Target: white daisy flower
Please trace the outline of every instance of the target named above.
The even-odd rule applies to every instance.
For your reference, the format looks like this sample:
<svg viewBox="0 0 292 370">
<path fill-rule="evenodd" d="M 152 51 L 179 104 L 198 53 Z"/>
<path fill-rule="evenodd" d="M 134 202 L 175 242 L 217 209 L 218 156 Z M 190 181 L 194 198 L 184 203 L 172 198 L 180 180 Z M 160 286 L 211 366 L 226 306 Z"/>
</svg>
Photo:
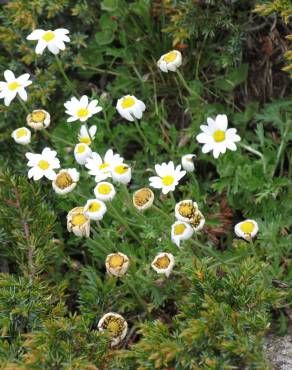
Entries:
<svg viewBox="0 0 292 370">
<path fill-rule="evenodd" d="M 28 114 L 26 120 L 28 126 L 36 130 L 40 130 L 46 128 L 50 125 L 50 122 L 51 120 L 49 112 L 46 111 L 41 109 L 37 109 Z"/>
<path fill-rule="evenodd" d="M 65 42 L 69 42 L 70 38 L 66 35 L 69 33 L 69 30 L 62 28 L 60 28 L 53 31 L 51 30 L 46 30 L 38 29 L 34 30 L 31 34 L 27 36 L 27 40 L 39 41 L 38 42 L 35 49 L 36 54 L 43 54 L 43 52 L 47 47 L 50 52 L 54 54 L 58 54 L 60 50 L 65 50 Z"/>
<path fill-rule="evenodd" d="M 79 136 L 78 134 L 78 139 L 80 143 L 84 143 L 88 145 L 92 144 L 91 143 L 91 140 L 94 140 L 97 129 L 97 127 L 98 126 L 94 125 L 89 128 L 89 134 L 85 125 L 82 125 L 80 129 Z M 90 137 L 89 135 L 90 133 Z"/>
<path fill-rule="evenodd" d="M 22 145 L 26 145 L 30 143 L 31 141 L 31 131 L 25 127 L 21 127 L 13 131 L 11 135 L 15 142 Z"/>
<path fill-rule="evenodd" d="M 108 255 L 105 262 L 107 273 L 114 276 L 119 277 L 124 276 L 127 271 L 129 267 L 130 263 L 129 259 L 125 254 L 118 252 L 117 253 L 113 253 Z"/>
<path fill-rule="evenodd" d="M 183 169 L 187 172 L 193 172 L 195 168 L 194 163 L 194 158 L 197 156 L 193 154 L 187 154 L 183 156 L 182 155 L 181 162 Z"/>
<path fill-rule="evenodd" d="M 119 99 L 117 102 L 116 108 L 121 116 L 127 120 L 129 121 L 133 121 L 136 119 L 141 119 L 144 111 L 145 111 L 146 107 L 144 103 L 140 100 L 138 100 L 135 96 L 131 95 L 126 95 Z"/>
<path fill-rule="evenodd" d="M 106 314 L 99 320 L 98 325 L 98 327 L 99 331 L 103 332 L 107 332 L 111 338 L 111 345 L 112 347 L 118 345 L 126 336 L 128 329 L 128 325 L 126 321 L 122 316 L 118 314 L 113 312 L 110 312 Z"/>
<path fill-rule="evenodd" d="M 116 195 L 116 191 L 114 187 L 111 183 L 107 182 L 99 182 L 94 189 L 95 198 L 105 202 L 107 201 L 111 201 L 115 196 Z"/>
<path fill-rule="evenodd" d="M 84 207 L 74 207 L 67 215 L 67 228 L 69 232 L 73 232 L 76 236 L 89 238 L 90 233 L 90 219 L 85 216 L 84 213 Z"/>
<path fill-rule="evenodd" d="M 16 96 L 18 94 L 21 99 L 25 101 L 27 100 L 27 93 L 25 89 L 28 86 L 33 82 L 28 79 L 30 78 L 30 74 L 26 73 L 16 78 L 13 72 L 9 70 L 5 70 L 4 75 L 4 77 L 6 81 L 1 81 L 0 84 L 0 98 L 4 98 L 4 105 L 9 106 L 11 102 Z"/>
<path fill-rule="evenodd" d="M 248 241 L 249 241 L 255 237 L 259 230 L 257 222 L 253 220 L 249 219 L 246 220 L 241 222 L 235 225 L 234 230 L 236 235 Z"/>
<path fill-rule="evenodd" d="M 107 208 L 104 202 L 97 199 L 89 199 L 84 207 L 84 215 L 91 220 L 98 221 L 102 219 L 107 210 Z"/>
<path fill-rule="evenodd" d="M 193 234 L 194 230 L 191 226 L 191 225 L 185 222 L 179 221 L 177 221 L 172 225 L 171 230 L 171 238 L 174 243 L 179 247 L 180 247 L 180 243 L 182 240 L 186 240 L 191 238 Z"/>
<path fill-rule="evenodd" d="M 57 152 L 47 147 L 43 149 L 42 154 L 35 154 L 29 152 L 25 154 L 28 160 L 27 167 L 31 167 L 28 172 L 28 177 L 38 181 L 40 179 L 44 176 L 50 180 L 55 180 L 56 176 L 54 169 L 60 168 L 60 163 L 58 158 L 56 158 Z"/>
<path fill-rule="evenodd" d="M 80 165 L 84 165 L 89 157 L 92 155 L 92 151 L 88 144 L 82 143 L 80 143 L 76 145 L 74 149 L 74 155 L 75 159 Z"/>
<path fill-rule="evenodd" d="M 86 120 L 102 110 L 102 107 L 98 106 L 98 100 L 95 99 L 89 102 L 88 96 L 84 95 L 83 95 L 79 101 L 76 97 L 72 97 L 71 100 L 67 101 L 64 105 L 66 109 L 66 113 L 71 116 L 67 119 L 67 122 L 72 122 L 78 120 L 82 122 L 86 121 Z"/>
<path fill-rule="evenodd" d="M 140 211 L 143 211 L 151 207 L 153 203 L 154 199 L 154 195 L 151 189 L 145 187 L 136 191 L 133 195 L 133 204 L 136 209 Z"/>
<path fill-rule="evenodd" d="M 113 180 L 118 183 L 127 184 L 131 181 L 131 167 L 130 167 L 126 164 L 123 163 L 112 167 L 111 174 Z"/>
<path fill-rule="evenodd" d="M 151 265 L 154 270 L 159 274 L 165 274 L 166 277 L 169 277 L 170 273 L 171 273 L 175 263 L 174 261 L 174 257 L 172 254 L 163 252 L 158 254 L 157 255 Z"/>
<path fill-rule="evenodd" d="M 174 164 L 171 160 L 170 162 L 166 163 L 162 163 L 161 165 L 157 164 L 155 166 L 155 170 L 158 176 L 154 176 L 149 178 L 150 184 L 151 187 L 156 188 L 161 188 L 163 194 L 166 194 L 170 191 L 174 191 L 176 186 L 178 185 L 179 181 L 186 173 L 186 171 L 181 171 L 181 165 L 178 165 L 175 169 Z"/>
<path fill-rule="evenodd" d="M 78 181 L 79 181 L 79 172 L 74 168 L 70 168 L 68 169 L 64 169 L 60 170 L 56 177 L 52 182 L 52 186 L 54 190 L 57 194 L 63 195 L 68 193 L 72 191 L 76 186 Z"/>
<path fill-rule="evenodd" d="M 225 153 L 227 149 L 234 151 L 238 148 L 234 144 L 242 139 L 236 134 L 237 130 L 234 128 L 227 129 L 228 123 L 227 117 L 224 113 L 216 116 L 215 121 L 211 118 L 207 118 L 208 125 L 201 125 L 200 127 L 203 132 L 199 134 L 196 138 L 198 142 L 204 144 L 202 150 L 203 153 L 207 153 L 213 151 L 214 158 L 218 158 L 221 153 Z"/>
<path fill-rule="evenodd" d="M 93 152 L 90 158 L 87 159 L 85 166 L 89 170 L 89 174 L 93 176 L 95 176 L 95 182 L 99 182 L 106 179 L 106 178 L 111 177 L 111 169 L 115 166 L 123 163 L 123 158 L 118 154 L 114 154 L 112 149 L 108 149 L 104 157 L 104 159 L 97 153 Z"/>
<path fill-rule="evenodd" d="M 180 67 L 182 63 L 182 56 L 180 52 L 176 50 L 173 50 L 161 56 L 157 63 L 157 65 L 161 70 L 162 71 L 167 73 L 169 71 L 176 71 L 178 67 Z"/>
</svg>

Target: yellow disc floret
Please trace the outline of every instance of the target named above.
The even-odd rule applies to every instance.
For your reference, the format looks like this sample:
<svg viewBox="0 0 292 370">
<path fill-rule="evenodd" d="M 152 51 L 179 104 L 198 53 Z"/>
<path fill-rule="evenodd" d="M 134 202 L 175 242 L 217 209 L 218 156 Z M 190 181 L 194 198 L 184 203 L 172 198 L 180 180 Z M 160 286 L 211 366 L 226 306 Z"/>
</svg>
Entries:
<svg viewBox="0 0 292 370">
<path fill-rule="evenodd" d="M 89 208 L 88 208 L 90 212 L 97 212 L 99 211 L 101 207 L 100 203 L 94 202 L 92 202 L 89 206 Z"/>
<path fill-rule="evenodd" d="M 132 107 L 134 104 L 135 106 L 135 99 L 133 97 L 129 96 L 127 97 L 125 97 L 122 101 L 121 106 L 122 104 L 122 108 L 126 109 Z"/>
<path fill-rule="evenodd" d="M 91 144 L 91 141 L 89 137 L 81 137 L 79 140 L 80 143 L 83 143 L 89 145 Z"/>
<path fill-rule="evenodd" d="M 21 128 L 19 129 L 18 129 L 16 133 L 16 137 L 19 138 L 26 136 L 27 136 L 27 130 L 25 128 Z"/>
<path fill-rule="evenodd" d="M 47 31 L 42 37 L 42 39 L 46 41 L 47 42 L 49 42 L 55 38 L 55 34 L 51 31 Z"/>
<path fill-rule="evenodd" d="M 213 137 L 215 141 L 216 142 L 221 142 L 225 140 L 225 132 L 221 130 L 217 130 L 213 133 Z"/>
<path fill-rule="evenodd" d="M 83 118 L 87 116 L 88 116 L 89 112 L 87 108 L 82 108 L 77 111 L 77 115 L 79 118 Z"/>
<path fill-rule="evenodd" d="M 37 110 L 31 113 L 31 119 L 33 122 L 40 123 L 44 121 L 46 117 L 45 113 L 44 112 L 40 110 Z"/>
<path fill-rule="evenodd" d="M 111 188 L 110 185 L 106 184 L 102 184 L 98 186 L 98 192 L 103 195 L 107 195 L 111 192 Z"/>
<path fill-rule="evenodd" d="M 110 267 L 115 268 L 120 267 L 122 266 L 124 262 L 124 257 L 119 254 L 115 254 L 111 256 L 108 262 Z"/>
<path fill-rule="evenodd" d="M 174 177 L 169 175 L 167 175 L 162 178 L 162 182 L 165 186 L 169 186 L 173 184 L 174 182 Z"/>
<path fill-rule="evenodd" d="M 55 180 L 56 185 L 61 189 L 64 189 L 72 185 L 73 181 L 69 173 L 64 171 L 57 175 L 57 176 Z"/>
<path fill-rule="evenodd" d="M 165 269 L 169 266 L 170 262 L 170 261 L 167 255 L 163 255 L 165 256 L 158 257 L 155 262 L 154 264 L 157 268 L 161 269 Z"/>
<path fill-rule="evenodd" d="M 121 175 L 125 174 L 128 170 L 129 169 L 128 166 L 122 165 L 117 166 L 115 168 L 115 172 Z"/>
<path fill-rule="evenodd" d="M 43 170 L 47 170 L 49 167 L 50 166 L 49 162 L 48 162 L 45 160 L 40 160 L 38 164 L 39 168 L 41 168 Z"/>
<path fill-rule="evenodd" d="M 245 233 L 246 234 L 251 234 L 254 229 L 254 224 L 250 221 L 245 221 L 247 222 L 243 222 L 240 226 L 241 231 Z"/>
<path fill-rule="evenodd" d="M 75 214 L 77 215 L 73 215 L 71 222 L 73 226 L 80 226 L 87 222 L 87 221 L 86 217 L 82 214 Z"/>
<path fill-rule="evenodd" d="M 177 235 L 182 235 L 186 229 L 186 226 L 185 225 L 181 223 L 182 224 L 178 224 L 174 226 L 174 234 Z"/>
<path fill-rule="evenodd" d="M 86 147 L 84 146 L 86 145 L 78 145 L 76 152 L 79 154 L 83 153 L 84 152 L 85 152 Z"/>
<path fill-rule="evenodd" d="M 169 63 L 174 62 L 177 57 L 177 53 L 174 51 L 172 51 L 168 53 L 163 57 L 163 60 L 167 63 Z"/>
<path fill-rule="evenodd" d="M 13 91 L 17 89 L 17 88 L 21 86 L 17 81 L 15 81 L 13 82 L 8 84 L 8 86 L 9 90 Z"/>
</svg>

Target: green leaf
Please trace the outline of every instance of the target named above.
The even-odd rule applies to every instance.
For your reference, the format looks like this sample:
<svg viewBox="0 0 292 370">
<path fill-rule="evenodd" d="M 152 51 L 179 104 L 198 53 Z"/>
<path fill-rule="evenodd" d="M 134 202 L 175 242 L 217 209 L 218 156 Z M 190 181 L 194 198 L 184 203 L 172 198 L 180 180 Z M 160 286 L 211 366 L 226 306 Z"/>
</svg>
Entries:
<svg viewBox="0 0 292 370">
<path fill-rule="evenodd" d="M 214 84 L 218 89 L 228 92 L 232 91 L 238 85 L 246 80 L 248 75 L 248 68 L 249 68 L 248 64 L 242 64 L 242 65 L 235 69 L 224 77 L 217 80 Z"/>
<path fill-rule="evenodd" d="M 99 46 L 100 45 L 107 45 L 111 43 L 114 39 L 114 33 L 112 29 L 106 28 L 108 29 L 105 29 L 101 32 L 96 33 L 95 38 L 95 39 Z"/>
<path fill-rule="evenodd" d="M 117 10 L 118 6 L 118 0 L 103 0 L 101 3 L 101 9 L 106 11 L 113 12 L 113 11 Z"/>
</svg>

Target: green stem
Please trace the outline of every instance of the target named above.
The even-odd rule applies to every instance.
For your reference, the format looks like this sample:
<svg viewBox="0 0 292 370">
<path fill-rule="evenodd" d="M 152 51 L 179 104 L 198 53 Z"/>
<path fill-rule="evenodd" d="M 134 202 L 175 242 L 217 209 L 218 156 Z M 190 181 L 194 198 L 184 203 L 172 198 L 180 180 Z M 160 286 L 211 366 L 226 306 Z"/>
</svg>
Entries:
<svg viewBox="0 0 292 370">
<path fill-rule="evenodd" d="M 140 126 L 136 118 L 134 117 L 133 116 L 136 128 L 139 133 L 140 137 L 143 139 L 144 143 L 144 144 L 146 147 L 146 149 L 151 147 L 150 146 L 149 143 Z"/>
<path fill-rule="evenodd" d="M 61 61 L 57 55 L 55 55 L 55 57 L 59 70 L 63 77 L 68 87 L 74 95 L 75 94 L 78 98 L 79 96 L 79 95 L 77 91 L 75 89 L 67 75 L 64 69 Z"/>
<path fill-rule="evenodd" d="M 272 174 L 272 177 L 274 177 L 276 170 L 280 161 L 282 155 L 286 146 L 287 138 L 289 132 L 291 120 L 287 120 L 287 121 L 284 133 L 283 133 L 281 142 L 278 150 L 274 167 Z"/>
<path fill-rule="evenodd" d="M 164 216 L 162 217 L 169 219 L 167 220 L 171 222 L 172 221 L 171 216 L 155 205 L 153 203 L 152 208 L 154 209 L 162 215 Z"/>
<path fill-rule="evenodd" d="M 264 155 L 258 151 L 251 147 L 242 143 L 239 144 L 239 145 L 248 151 L 256 155 L 261 158 L 263 165 L 263 171 L 265 175 L 266 172 L 266 163 Z"/>
<path fill-rule="evenodd" d="M 130 291 L 132 292 L 136 299 L 139 304 L 143 310 L 146 310 L 147 307 L 145 301 L 141 298 L 136 289 L 128 279 L 124 279 L 123 281 L 125 285 L 127 285 Z"/>
<path fill-rule="evenodd" d="M 114 216 L 121 224 L 125 226 L 131 236 L 140 244 L 141 242 L 139 238 L 138 238 L 136 234 L 126 222 L 124 218 L 121 216 L 120 215 L 113 205 L 112 203 L 110 206 L 110 208 Z"/>
<path fill-rule="evenodd" d="M 179 70 L 176 71 L 176 72 L 182 84 L 189 93 L 189 94 L 194 96 L 203 102 L 206 103 L 204 99 L 193 90 L 189 87 L 183 76 Z"/>
<path fill-rule="evenodd" d="M 29 110 L 23 100 L 17 95 L 18 100 L 24 110 L 26 114 L 29 114 Z"/>
<path fill-rule="evenodd" d="M 67 145 L 74 146 L 75 144 L 68 141 L 64 139 L 59 137 L 52 134 L 48 131 L 46 129 L 42 129 L 44 130 L 41 130 L 43 134 L 49 138 L 55 139 L 56 140 L 62 142 Z"/>
</svg>

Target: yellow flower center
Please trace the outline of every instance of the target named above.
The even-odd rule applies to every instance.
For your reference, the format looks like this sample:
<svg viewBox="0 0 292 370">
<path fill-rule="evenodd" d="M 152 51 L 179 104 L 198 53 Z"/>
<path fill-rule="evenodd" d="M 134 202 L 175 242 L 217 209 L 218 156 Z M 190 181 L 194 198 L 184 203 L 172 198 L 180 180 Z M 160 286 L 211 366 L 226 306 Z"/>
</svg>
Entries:
<svg viewBox="0 0 292 370">
<path fill-rule="evenodd" d="M 162 179 L 162 181 L 165 186 L 169 186 L 173 184 L 174 180 L 174 177 L 169 175 L 165 176 Z"/>
<path fill-rule="evenodd" d="M 98 186 L 98 192 L 103 195 L 107 195 L 111 192 L 111 188 L 110 185 L 106 184 L 102 184 Z"/>
<path fill-rule="evenodd" d="M 91 144 L 91 141 L 89 137 L 81 137 L 79 140 L 80 143 L 83 143 L 89 145 Z"/>
<path fill-rule="evenodd" d="M 163 57 L 163 59 L 166 63 L 170 63 L 174 61 L 175 61 L 175 60 L 177 57 L 177 53 L 174 51 L 172 51 L 168 53 Z"/>
<path fill-rule="evenodd" d="M 221 130 L 217 130 L 213 133 L 213 137 L 215 141 L 216 142 L 221 142 L 225 140 L 225 132 Z"/>
<path fill-rule="evenodd" d="M 47 42 L 49 42 L 55 38 L 55 34 L 51 31 L 47 31 L 42 37 L 42 39 L 46 41 Z"/>
<path fill-rule="evenodd" d="M 45 113 L 43 111 L 39 110 L 37 111 L 35 111 L 31 113 L 31 119 L 33 122 L 40 123 L 44 121 L 46 117 Z"/>
<path fill-rule="evenodd" d="M 174 234 L 177 235 L 182 235 L 186 229 L 186 226 L 183 224 L 178 224 L 174 226 Z"/>
<path fill-rule="evenodd" d="M 162 269 L 164 269 L 168 267 L 170 263 L 170 261 L 167 255 L 164 255 L 164 256 L 157 258 L 154 264 L 157 268 Z"/>
<path fill-rule="evenodd" d="M 89 207 L 90 208 L 88 208 L 90 212 L 97 212 L 101 209 L 101 205 L 100 204 L 96 202 L 92 202 Z"/>
<path fill-rule="evenodd" d="M 99 169 L 102 170 L 106 169 L 105 168 L 109 167 L 109 164 L 107 163 L 102 163 L 104 164 L 99 165 Z"/>
<path fill-rule="evenodd" d="M 86 217 L 82 214 L 75 214 L 77 215 L 73 215 L 71 222 L 73 225 L 74 226 L 80 226 L 87 222 L 87 221 Z"/>
<path fill-rule="evenodd" d="M 78 145 L 76 152 L 79 154 L 83 153 L 84 152 L 85 152 L 86 147 L 84 146 L 86 145 Z"/>
<path fill-rule="evenodd" d="M 104 329 L 106 329 L 109 331 L 110 335 L 114 337 L 118 337 L 122 334 L 124 327 L 124 321 L 123 319 L 118 317 L 110 316 L 104 321 L 103 325 Z"/>
<path fill-rule="evenodd" d="M 153 194 L 151 190 L 147 188 L 142 188 L 135 193 L 134 197 L 134 201 L 135 205 L 142 207 L 143 206 L 148 203 L 151 198 L 152 198 L 152 194 Z"/>
<path fill-rule="evenodd" d="M 77 115 L 79 118 L 83 118 L 87 116 L 89 113 L 88 109 L 86 108 L 82 108 L 77 111 Z"/>
<path fill-rule="evenodd" d="M 122 101 L 121 106 L 122 104 L 122 108 L 126 109 L 132 107 L 134 104 L 135 106 L 135 99 L 132 97 L 125 97 Z"/>
<path fill-rule="evenodd" d="M 19 129 L 18 129 L 16 133 L 16 137 L 19 138 L 26 136 L 27 136 L 27 130 L 25 128 L 21 128 Z"/>
<path fill-rule="evenodd" d="M 48 162 L 45 160 L 40 160 L 38 164 L 39 167 L 43 170 L 44 170 L 48 169 L 50 165 L 49 162 Z"/>
<path fill-rule="evenodd" d="M 190 201 L 185 203 L 181 203 L 179 206 L 178 211 L 181 216 L 187 218 L 191 219 L 193 217 L 197 210 Z"/>
<path fill-rule="evenodd" d="M 124 165 L 120 165 L 116 167 L 115 168 L 115 172 L 121 175 L 125 174 L 128 170 L 128 167 Z"/>
<path fill-rule="evenodd" d="M 61 189 L 64 189 L 70 186 L 73 182 L 72 178 L 71 177 L 68 172 L 61 172 L 61 173 L 57 175 L 55 182 L 57 186 Z"/>
<path fill-rule="evenodd" d="M 120 255 L 118 254 L 114 254 L 114 255 L 110 257 L 109 262 L 109 266 L 113 268 L 121 267 L 122 266 L 124 262 L 124 258 Z"/>
<path fill-rule="evenodd" d="M 240 225 L 240 229 L 246 234 L 250 234 L 254 229 L 254 225 L 251 221 L 247 221 L 245 222 Z"/>
<path fill-rule="evenodd" d="M 17 81 L 15 81 L 13 82 L 8 84 L 8 86 L 9 90 L 13 91 L 17 89 L 17 88 L 21 86 Z"/>
</svg>

